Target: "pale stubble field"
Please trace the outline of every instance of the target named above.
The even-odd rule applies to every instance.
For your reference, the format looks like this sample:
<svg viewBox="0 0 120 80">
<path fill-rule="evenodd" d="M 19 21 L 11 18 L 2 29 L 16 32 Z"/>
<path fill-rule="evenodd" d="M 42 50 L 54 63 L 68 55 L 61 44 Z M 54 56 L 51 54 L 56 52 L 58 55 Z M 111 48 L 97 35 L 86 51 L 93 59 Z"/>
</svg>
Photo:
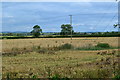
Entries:
<svg viewBox="0 0 120 80">
<path fill-rule="evenodd" d="M 59 46 L 66 43 L 70 43 L 71 44 L 75 47 L 85 47 L 90 45 L 93 46 L 97 44 L 98 43 L 109 43 L 110 46 L 117 47 L 118 45 L 118 37 L 97 37 L 99 38 L 93 37 L 86 38 L 88 37 L 84 38 L 73 38 L 72 40 L 69 38 L 45 38 L 31 39 L 11 39 L 9 40 L 5 39 L 7 40 L 2 40 L 2 48 L 3 52 L 6 51 L 8 51 L 12 49 L 13 48 L 29 48 L 35 46 L 46 47 L 50 47 Z"/>
<path fill-rule="evenodd" d="M 118 57 L 111 55 L 100 55 L 96 54 L 99 52 L 106 51 L 112 52 L 113 50 L 117 51 L 117 49 L 96 50 L 74 50 L 69 49 L 71 50 L 59 50 L 54 52 L 56 53 L 52 54 L 49 54 L 40 52 L 40 53 L 34 51 L 28 52 L 14 56 L 3 56 L 2 59 L 2 70 L 3 78 L 4 78 L 8 75 L 6 74 L 11 74 L 10 77 L 16 78 L 20 77 L 25 78 L 30 78 L 34 76 L 36 76 L 39 78 L 45 78 L 52 77 L 58 75 L 62 78 L 64 77 L 73 78 L 82 78 L 86 77 L 87 78 L 92 77 L 90 78 L 108 77 L 114 77 L 112 64 L 114 64 L 113 59 L 114 56 L 114 61 L 117 61 Z M 14 48 L 20 51 L 21 50 L 23 50 L 20 48 L 29 49 L 27 48 L 31 49 L 35 46 L 40 46 L 40 48 L 56 47 L 62 45 L 66 43 L 68 43 L 74 46 L 74 48 L 81 47 L 86 47 L 90 46 L 90 47 L 94 46 L 99 43 L 107 43 L 111 46 L 114 47 L 118 47 L 118 37 L 101 37 L 97 38 L 95 37 L 91 37 L 89 38 L 73 38 L 72 40 L 69 38 L 45 38 L 27 39 L 6 39 L 2 40 L 2 52 L 11 52 Z M 110 58 L 110 62 L 111 62 L 109 65 L 105 63 L 105 62 L 107 58 Z M 118 52 L 115 53 L 118 54 Z"/>
</svg>

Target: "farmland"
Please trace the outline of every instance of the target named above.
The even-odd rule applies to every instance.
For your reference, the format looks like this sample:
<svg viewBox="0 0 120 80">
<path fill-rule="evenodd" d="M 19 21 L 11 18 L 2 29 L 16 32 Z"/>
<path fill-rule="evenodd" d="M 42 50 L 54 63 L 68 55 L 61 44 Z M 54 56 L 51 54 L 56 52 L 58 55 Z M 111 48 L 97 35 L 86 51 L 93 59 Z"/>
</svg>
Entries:
<svg viewBox="0 0 120 80">
<path fill-rule="evenodd" d="M 45 38 L 25 39 L 5 39 L 1 40 L 2 42 L 2 51 L 3 55 L 2 60 L 2 77 L 5 78 L 6 78 L 8 74 L 10 74 L 9 77 L 14 78 L 30 78 L 34 77 L 41 78 L 48 78 L 57 76 L 61 78 L 66 78 L 64 77 L 71 78 L 112 78 L 116 76 L 118 69 L 118 58 L 119 60 L 118 49 L 119 45 L 118 44 L 118 37 L 84 37 L 82 38 L 73 38 L 72 40 L 69 38 Z M 97 46 L 96 45 L 100 43 L 107 43 L 109 44 L 111 48 L 102 49 L 98 49 L 98 48 L 94 50 L 90 48 Z M 73 46 L 69 49 L 63 49 L 59 46 L 61 46 L 65 44 L 69 44 Z M 88 48 L 87 49 L 87 50 L 84 49 Z"/>
<path fill-rule="evenodd" d="M 119 33 L 120 27 L 119 14 L 120 0 L 106 1 L 83 0 L 79 1 L 78 0 L 74 1 L 44 1 L 32 0 L 34 1 L 28 0 L 22 1 L 12 0 L 10 1 L 6 0 L 1 2 L 1 8 L 2 12 L 1 19 L 0 24 L 1 22 L 0 39 L 0 78 L 4 80 L 18 80 L 18 78 L 21 80 L 39 80 L 43 79 L 48 80 L 61 80 L 78 79 L 87 78 L 91 80 L 95 78 L 98 80 L 102 78 L 106 80 L 110 78 L 111 79 L 120 79 L 120 49 L 119 39 L 120 31 Z"/>
<path fill-rule="evenodd" d="M 2 48 L 3 52 L 10 50 L 12 50 L 14 48 L 20 48 L 18 49 L 23 48 L 30 48 L 34 46 L 46 47 L 50 47 L 59 46 L 66 43 L 70 43 L 71 44 L 75 47 L 86 47 L 90 45 L 93 46 L 97 44 L 98 43 L 108 43 L 112 46 L 114 47 L 118 47 L 118 37 L 113 37 L 115 38 L 111 37 L 97 37 L 99 38 L 93 37 L 87 37 L 89 38 L 85 37 L 87 38 L 73 38 L 72 40 L 69 38 L 42 38 L 38 39 L 40 38 L 32 39 L 14 39 L 10 40 L 8 39 L 2 40 L 2 46 L 3 44 Z"/>
</svg>

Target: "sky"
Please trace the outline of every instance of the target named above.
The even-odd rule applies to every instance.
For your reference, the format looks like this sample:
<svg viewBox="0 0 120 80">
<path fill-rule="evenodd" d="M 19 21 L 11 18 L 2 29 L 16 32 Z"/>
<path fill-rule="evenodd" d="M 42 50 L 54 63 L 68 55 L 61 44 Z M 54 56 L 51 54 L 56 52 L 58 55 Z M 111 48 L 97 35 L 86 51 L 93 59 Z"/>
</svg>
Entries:
<svg viewBox="0 0 120 80">
<path fill-rule="evenodd" d="M 120 0 L 0 0 L 3 2 L 111 2 L 120 1 Z"/>
<path fill-rule="evenodd" d="M 75 32 L 93 32 L 100 31 L 104 32 L 109 31 L 117 31 L 118 29 L 112 26 L 118 22 L 118 7 L 117 2 L 2 2 L 2 22 L 0 20 L 0 22 L 2 25 L 2 31 L 12 31 L 10 32 L 21 31 L 28 32 L 32 31 L 32 29 L 34 25 L 38 25 L 42 28 L 43 32 L 60 32 L 61 30 L 61 28 L 60 28 L 62 24 L 69 24 L 70 22 L 70 16 L 68 15 L 74 15 L 72 16 L 72 20 L 73 24 L 72 25 Z"/>
</svg>

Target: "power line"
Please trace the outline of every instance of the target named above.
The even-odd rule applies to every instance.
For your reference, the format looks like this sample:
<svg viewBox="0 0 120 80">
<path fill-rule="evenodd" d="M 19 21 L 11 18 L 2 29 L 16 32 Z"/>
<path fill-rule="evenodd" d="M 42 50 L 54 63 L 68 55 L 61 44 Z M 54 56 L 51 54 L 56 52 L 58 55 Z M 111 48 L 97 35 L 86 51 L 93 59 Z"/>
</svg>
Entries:
<svg viewBox="0 0 120 80">
<path fill-rule="evenodd" d="M 96 27 L 102 22 L 105 17 L 104 16 L 109 13 L 105 12 L 103 13 L 93 13 L 85 14 L 87 13 L 83 14 L 85 13 L 79 14 L 73 14 L 72 16 L 87 15 L 96 15 L 101 14 L 102 16 L 98 22 L 99 23 L 95 23 L 97 24 L 93 27 Z M 43 21 L 41 22 L 52 21 L 56 21 L 57 20 L 66 18 L 66 20 L 68 15 L 63 15 L 65 16 L 58 16 L 52 17 L 42 18 Z M 111 6 L 108 6 L 108 11 L 110 7 L 111 9 L 113 5 L 109 5 Z M 71 20 L 72 20 L 72 19 L 71 18 Z M 71 22 L 70 21 L 70 23 L 71 23 Z"/>
<path fill-rule="evenodd" d="M 114 15 L 108 23 L 108 26 L 107 24 L 104 30 L 104 33 L 105 31 L 111 23 L 115 18 L 117 16 L 116 12 Z M 116 1 L 117 1 L 118 0 L 116 0 Z"/>
<path fill-rule="evenodd" d="M 101 18 L 95 26 L 96 27 L 100 24 L 105 17 L 106 13 L 103 13 L 102 17 Z M 113 4 L 112 6 L 112 2 L 111 5 L 107 7 L 107 9 L 108 11 L 111 7 L 112 9 Z"/>
<path fill-rule="evenodd" d="M 116 14 L 115 14 L 108 23 L 108 26 L 107 24 L 104 30 L 104 33 L 105 31 L 114 19 L 116 16 Z"/>
<path fill-rule="evenodd" d="M 51 17 L 41 18 L 41 20 L 46 21 L 52 20 L 56 20 L 64 18 L 68 16 L 69 15 L 63 15 L 61 16 L 55 16 Z M 92 16 L 96 15 L 100 15 L 109 14 L 106 12 L 102 13 L 91 13 L 85 14 L 87 13 L 83 13 L 79 14 L 81 13 L 73 14 L 71 15 L 73 16 L 86 15 L 94 15 Z"/>
</svg>

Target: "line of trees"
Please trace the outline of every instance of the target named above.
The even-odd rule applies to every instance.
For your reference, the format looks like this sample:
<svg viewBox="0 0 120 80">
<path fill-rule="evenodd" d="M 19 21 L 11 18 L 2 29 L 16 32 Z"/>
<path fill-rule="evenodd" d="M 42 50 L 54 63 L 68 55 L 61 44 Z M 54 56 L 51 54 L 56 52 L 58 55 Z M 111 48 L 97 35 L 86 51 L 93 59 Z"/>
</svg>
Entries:
<svg viewBox="0 0 120 80">
<path fill-rule="evenodd" d="M 55 33 L 50 33 L 51 35 L 55 35 L 68 36 L 72 34 L 74 36 L 112 36 L 120 34 L 120 32 L 113 32 L 115 31 L 109 32 L 99 32 L 91 33 L 83 32 L 85 33 L 78 32 L 74 32 L 73 27 L 69 24 L 62 24 L 61 27 L 61 32 L 57 33 L 59 32 Z M 33 35 L 33 37 L 40 37 L 38 36 L 43 35 L 41 27 L 39 25 L 35 25 L 34 27 L 33 25 L 33 30 L 29 33 L 4 33 L 0 34 L 0 36 L 16 36 L 20 37 L 29 36 Z M 118 27 L 118 24 L 114 24 L 114 26 L 113 24 L 114 28 Z"/>
<path fill-rule="evenodd" d="M 12 36 L 10 37 L 15 36 L 22 37 L 27 36 L 31 36 L 31 33 L 26 33 L 28 32 L 24 33 L 14 33 L 11 32 L 7 33 L 1 33 L 0 36 Z"/>
<path fill-rule="evenodd" d="M 115 31 L 109 32 L 100 32 L 92 33 L 88 33 L 84 32 L 86 33 L 74 32 L 73 27 L 69 24 L 62 24 L 61 27 L 61 32 L 60 33 L 56 33 L 53 35 L 58 35 L 59 34 L 63 36 L 71 35 L 71 34 L 75 36 L 75 35 L 79 35 L 90 36 L 88 35 L 93 36 L 112 36 L 117 35 L 120 33 L 118 32 L 113 32 Z M 40 37 L 38 36 L 42 34 L 42 28 L 41 30 L 40 26 L 36 25 L 32 28 L 34 29 L 30 32 L 32 33 L 34 37 Z M 118 27 L 118 24 L 114 24 L 114 26 L 113 24 L 114 28 Z"/>
<path fill-rule="evenodd" d="M 69 35 L 74 33 L 73 27 L 69 24 L 62 24 L 61 26 L 61 30 L 60 35 Z M 32 33 L 34 37 L 38 37 L 42 34 L 42 30 L 40 26 L 38 25 L 36 25 L 32 28 L 34 29 L 30 32 Z"/>
</svg>

